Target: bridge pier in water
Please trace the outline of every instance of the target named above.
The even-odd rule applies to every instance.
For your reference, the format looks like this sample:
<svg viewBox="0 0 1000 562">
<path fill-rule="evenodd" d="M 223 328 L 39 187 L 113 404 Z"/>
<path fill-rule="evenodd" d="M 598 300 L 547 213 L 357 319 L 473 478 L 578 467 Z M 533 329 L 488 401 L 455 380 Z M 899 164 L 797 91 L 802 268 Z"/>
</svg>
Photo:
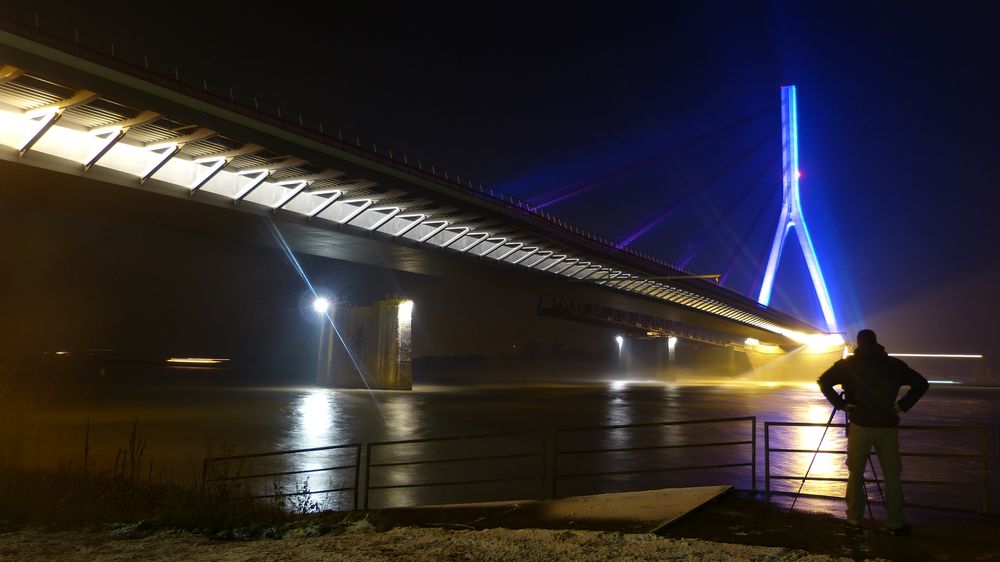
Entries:
<svg viewBox="0 0 1000 562">
<path fill-rule="evenodd" d="M 320 386 L 339 388 L 362 388 L 386 390 L 412 390 L 411 338 L 411 319 L 413 302 L 405 299 L 382 299 L 367 305 L 338 305 L 332 310 L 333 326 L 324 321 L 319 355 L 316 384 Z"/>
</svg>

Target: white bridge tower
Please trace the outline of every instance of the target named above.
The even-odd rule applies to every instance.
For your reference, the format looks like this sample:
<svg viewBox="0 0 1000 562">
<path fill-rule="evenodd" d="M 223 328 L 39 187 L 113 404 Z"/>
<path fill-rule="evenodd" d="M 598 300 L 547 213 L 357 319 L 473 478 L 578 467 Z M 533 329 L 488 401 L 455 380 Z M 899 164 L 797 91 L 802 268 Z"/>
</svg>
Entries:
<svg viewBox="0 0 1000 562">
<path fill-rule="evenodd" d="M 769 305 L 775 276 L 785 242 L 791 229 L 795 229 L 824 317 L 828 331 L 832 333 L 838 331 L 837 324 L 830 298 L 802 211 L 799 184 L 796 89 L 794 85 L 781 87 L 783 184 L 783 194 L 781 212 L 772 245 L 758 301 L 765 306 Z"/>
</svg>

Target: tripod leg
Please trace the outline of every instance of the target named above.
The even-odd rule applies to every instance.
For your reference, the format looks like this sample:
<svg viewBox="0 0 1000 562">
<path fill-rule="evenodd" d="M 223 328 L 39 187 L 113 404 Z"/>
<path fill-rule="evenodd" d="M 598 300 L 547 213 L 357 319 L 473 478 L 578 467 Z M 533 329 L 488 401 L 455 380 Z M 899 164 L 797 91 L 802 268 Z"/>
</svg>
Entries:
<svg viewBox="0 0 1000 562">
<path fill-rule="evenodd" d="M 870 450 L 869 452 L 868 459 L 869 465 L 872 471 L 874 480 L 876 484 L 880 497 L 882 501 L 883 505 L 886 505 L 885 497 L 882 490 L 881 485 L 872 460 Z M 869 512 L 871 515 L 871 510 L 870 501 L 869 502 Z M 873 515 L 872 517 L 873 521 L 874 519 Z"/>
<path fill-rule="evenodd" d="M 788 510 L 789 514 L 793 510 L 809 474 L 818 454 L 822 447 L 823 442 L 836 413 L 837 409 L 835 406 L 832 411 L 830 417 L 827 422 L 816 449 L 801 481 L 798 489 Z"/>
</svg>

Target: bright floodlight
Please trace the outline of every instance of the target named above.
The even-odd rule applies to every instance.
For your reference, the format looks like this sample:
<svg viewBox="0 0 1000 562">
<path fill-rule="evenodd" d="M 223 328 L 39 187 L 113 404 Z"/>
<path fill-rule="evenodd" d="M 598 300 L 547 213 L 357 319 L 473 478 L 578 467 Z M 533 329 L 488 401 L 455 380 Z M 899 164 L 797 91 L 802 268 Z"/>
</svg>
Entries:
<svg viewBox="0 0 1000 562">
<path fill-rule="evenodd" d="M 621 335 L 615 336 L 615 340 L 618 346 L 619 350 L 620 352 L 623 346 L 624 340 L 624 339 Z"/>
<path fill-rule="evenodd" d="M 324 314 L 328 312 L 330 305 L 329 300 L 323 297 L 316 297 L 312 304 L 313 310 L 319 314 Z"/>
</svg>

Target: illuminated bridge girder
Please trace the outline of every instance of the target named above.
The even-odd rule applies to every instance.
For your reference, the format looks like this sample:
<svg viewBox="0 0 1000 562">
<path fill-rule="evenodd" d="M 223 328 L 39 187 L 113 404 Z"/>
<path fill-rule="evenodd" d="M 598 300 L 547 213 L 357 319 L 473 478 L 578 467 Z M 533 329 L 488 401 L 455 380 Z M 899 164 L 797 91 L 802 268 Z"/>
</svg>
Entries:
<svg viewBox="0 0 1000 562">
<path fill-rule="evenodd" d="M 574 285 L 584 285 L 657 305 L 680 306 L 714 321 L 747 328 L 785 342 L 813 327 L 700 278 L 661 282 L 664 276 L 683 277 L 686 272 L 600 239 L 524 203 L 416 161 L 398 160 L 287 122 L 275 123 L 254 118 L 259 112 L 174 89 L 176 82 L 147 80 L 149 71 L 131 73 L 121 65 L 109 68 L 100 59 L 88 57 L 83 47 L 80 55 L 61 49 L 57 39 L 34 32 L 30 40 L 0 26 L 0 121 L 0 158 L 53 169 L 61 161 L 60 172 L 91 175 L 100 170 L 101 181 L 213 204 L 238 203 L 241 211 L 273 214 L 293 223 L 362 236 L 381 236 L 386 242 L 446 251 Z M 46 118 L 59 114 L 39 131 L 35 112 L 44 106 Z"/>
</svg>

